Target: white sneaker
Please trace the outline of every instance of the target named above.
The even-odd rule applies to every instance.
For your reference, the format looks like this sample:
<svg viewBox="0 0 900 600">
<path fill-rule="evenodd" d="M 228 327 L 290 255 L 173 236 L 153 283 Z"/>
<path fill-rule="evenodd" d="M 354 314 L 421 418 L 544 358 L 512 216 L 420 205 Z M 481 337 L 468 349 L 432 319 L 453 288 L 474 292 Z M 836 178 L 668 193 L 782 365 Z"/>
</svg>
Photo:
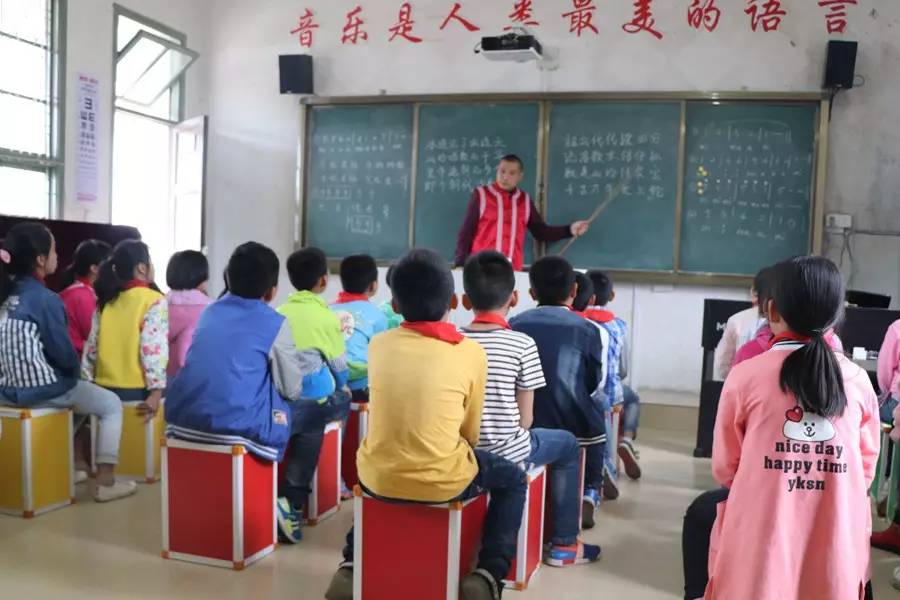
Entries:
<svg viewBox="0 0 900 600">
<path fill-rule="evenodd" d="M 74 482 L 76 485 L 81 484 L 89 480 L 89 473 L 84 470 L 75 470 L 74 475 Z"/>
<path fill-rule="evenodd" d="M 900 590 L 900 566 L 894 570 L 892 578 L 892 585 L 895 589 Z"/>
<path fill-rule="evenodd" d="M 135 494 L 137 490 L 137 484 L 132 481 L 117 480 L 112 486 L 97 485 L 93 494 L 95 502 L 108 502 L 124 498 Z"/>
</svg>

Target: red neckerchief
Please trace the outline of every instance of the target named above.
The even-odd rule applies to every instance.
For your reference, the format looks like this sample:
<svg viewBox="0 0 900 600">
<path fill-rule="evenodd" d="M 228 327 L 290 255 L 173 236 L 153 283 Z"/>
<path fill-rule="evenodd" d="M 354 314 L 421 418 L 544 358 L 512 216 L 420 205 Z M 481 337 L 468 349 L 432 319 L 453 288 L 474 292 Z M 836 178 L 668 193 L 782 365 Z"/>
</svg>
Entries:
<svg viewBox="0 0 900 600">
<path fill-rule="evenodd" d="M 135 279 L 133 279 L 128 282 L 124 284 L 123 289 L 125 291 L 135 288 L 149 288 L 149 284 L 147 282 Z"/>
<path fill-rule="evenodd" d="M 400 326 L 407 329 L 414 331 L 424 336 L 429 337 L 455 345 L 462 341 L 464 337 L 453 324 L 445 322 L 434 322 L 430 321 L 420 322 L 413 322 L 403 321 Z"/>
<path fill-rule="evenodd" d="M 607 323 L 612 321 L 616 318 L 613 312 L 603 309 L 598 309 L 588 309 L 585 313 L 585 317 L 593 321 L 600 323 Z"/>
<path fill-rule="evenodd" d="M 337 304 L 341 304 L 353 302 L 358 301 L 368 301 L 369 297 L 365 294 L 358 294 L 350 293 L 342 291 L 338 295 L 336 302 Z"/>
<path fill-rule="evenodd" d="M 471 324 L 489 324 L 496 325 L 504 329 L 511 329 L 510 325 L 504 317 L 495 313 L 480 313 L 475 316 Z"/>
<path fill-rule="evenodd" d="M 803 336 L 789 331 L 773 336 L 769 343 L 770 349 L 780 342 L 790 341 L 805 344 L 810 342 L 811 338 L 807 336 Z"/>
<path fill-rule="evenodd" d="M 569 309 L 575 314 L 583 318 L 587 318 L 586 312 L 584 311 L 580 311 L 576 310 L 573 308 Z"/>
<path fill-rule="evenodd" d="M 36 273 L 31 274 L 40 284 L 45 286 L 46 288 L 46 282 L 44 277 Z"/>
<path fill-rule="evenodd" d="M 87 287 L 91 289 L 93 289 L 93 285 L 90 279 L 86 277 L 78 277 L 77 279 L 76 277 L 76 282 L 80 283 Z"/>
</svg>

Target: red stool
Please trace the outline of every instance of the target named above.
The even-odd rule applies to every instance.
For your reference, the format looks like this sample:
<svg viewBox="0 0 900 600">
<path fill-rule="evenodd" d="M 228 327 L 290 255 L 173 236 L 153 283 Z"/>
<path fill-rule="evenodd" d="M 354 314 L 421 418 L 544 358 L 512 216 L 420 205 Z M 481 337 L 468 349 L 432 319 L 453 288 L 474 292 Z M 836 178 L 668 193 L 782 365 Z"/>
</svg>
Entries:
<svg viewBox="0 0 900 600">
<path fill-rule="evenodd" d="M 469 501 L 435 505 L 385 502 L 366 495 L 357 485 L 354 492 L 354 600 L 393 600 L 400 598 L 423 600 L 458 600 L 460 580 L 471 568 L 476 559 L 488 506 L 488 495 L 482 495 Z"/>
<path fill-rule="evenodd" d="M 351 488 L 359 483 L 356 462 L 356 453 L 368 431 L 368 403 L 353 402 L 350 406 L 351 410 L 343 433 L 342 448 L 342 473 L 345 484 Z"/>
<path fill-rule="evenodd" d="M 531 469 L 528 473 L 528 486 L 524 512 L 518 536 L 516 556 L 511 566 L 509 573 L 504 581 L 511 588 L 521 591 L 526 589 L 541 565 L 544 534 L 544 519 L 547 475 L 545 466 L 539 466 Z"/>
<path fill-rule="evenodd" d="M 277 543 L 276 478 L 275 465 L 248 453 L 243 446 L 208 445 L 163 438 L 161 451 L 162 475 L 162 557 L 241 570 L 272 552 Z"/>
<path fill-rule="evenodd" d="M 549 464 L 546 468 L 546 476 L 548 484 L 546 487 L 546 506 L 544 524 L 544 543 L 549 543 L 553 534 L 552 493 L 552 487 L 549 483 L 552 473 L 552 468 Z M 586 463 L 586 453 L 583 446 L 580 451 L 580 472 L 579 479 L 580 485 L 578 497 L 578 518 L 579 528 L 582 521 L 582 499 L 584 495 L 584 483 Z"/>
<path fill-rule="evenodd" d="M 325 429 L 322 445 L 316 470 L 313 479 L 305 516 L 307 525 L 313 526 L 335 514 L 340 509 L 341 475 L 341 422 L 337 421 L 328 424 Z"/>
</svg>

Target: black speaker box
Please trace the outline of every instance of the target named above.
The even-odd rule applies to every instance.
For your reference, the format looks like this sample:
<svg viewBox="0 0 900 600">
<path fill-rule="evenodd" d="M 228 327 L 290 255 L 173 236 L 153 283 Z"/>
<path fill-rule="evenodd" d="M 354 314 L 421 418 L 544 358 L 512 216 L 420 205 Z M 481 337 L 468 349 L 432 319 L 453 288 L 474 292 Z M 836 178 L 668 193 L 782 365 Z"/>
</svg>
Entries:
<svg viewBox="0 0 900 600">
<path fill-rule="evenodd" d="M 838 88 L 843 89 L 853 88 L 854 84 L 856 59 L 857 55 L 857 42 L 830 40 L 828 45 L 824 87 L 828 89 Z"/>
<path fill-rule="evenodd" d="M 309 55 L 279 55 L 279 68 L 280 90 L 280 94 L 313 94 L 313 70 L 312 57 Z"/>
</svg>

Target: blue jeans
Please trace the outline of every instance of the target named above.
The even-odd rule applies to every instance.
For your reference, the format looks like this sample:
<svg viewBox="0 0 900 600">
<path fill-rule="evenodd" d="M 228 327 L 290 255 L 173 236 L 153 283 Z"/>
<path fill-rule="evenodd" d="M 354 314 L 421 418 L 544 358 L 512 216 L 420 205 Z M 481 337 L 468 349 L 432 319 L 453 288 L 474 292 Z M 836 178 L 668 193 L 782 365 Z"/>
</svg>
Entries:
<svg viewBox="0 0 900 600">
<path fill-rule="evenodd" d="M 573 434 L 564 430 L 534 429 L 530 431 L 532 451 L 526 462 L 536 465 L 549 465 L 551 469 L 549 476 L 549 488 L 552 500 L 553 529 L 551 542 L 556 545 L 568 546 L 575 543 L 580 529 L 579 514 L 581 498 L 579 498 L 580 450 L 576 439 Z"/>
<path fill-rule="evenodd" d="M 309 400 L 303 400 L 290 403 L 292 412 L 292 427 L 288 450 L 285 456 L 285 472 L 283 485 L 279 495 L 287 498 L 294 510 L 300 510 L 304 508 L 311 490 L 311 484 L 318 462 L 326 425 L 333 421 L 343 421 L 350 412 L 350 396 L 339 390 L 323 403 Z"/>
<path fill-rule="evenodd" d="M 883 423 L 893 424 L 893 412 L 899 401 L 893 397 L 888 397 L 880 407 L 880 418 Z"/>
<path fill-rule="evenodd" d="M 622 418 L 622 428 L 624 432 L 631 432 L 635 436 L 639 426 L 640 410 L 640 399 L 637 393 L 628 386 L 623 384 L 624 400 Z"/>
<path fill-rule="evenodd" d="M 490 574 L 499 585 L 508 573 L 516 551 L 518 533 L 522 518 L 527 490 L 527 481 L 524 471 L 516 464 L 485 451 L 476 449 L 475 454 L 479 470 L 472 482 L 460 495 L 449 501 L 464 501 L 488 492 L 491 494 L 482 537 L 482 544 L 477 566 Z M 352 527 L 346 536 L 346 545 L 343 551 L 344 561 L 343 566 L 353 566 L 354 531 Z M 379 497 L 368 490 L 361 483 L 367 494 L 386 502 L 426 503 Z M 415 552 L 415 548 L 410 548 L 409 552 Z"/>
<path fill-rule="evenodd" d="M 602 488 L 603 480 L 603 474 L 605 466 L 605 442 L 591 445 L 584 446 L 585 454 L 585 474 L 584 483 L 585 491 L 592 489 L 599 492 Z"/>
</svg>

